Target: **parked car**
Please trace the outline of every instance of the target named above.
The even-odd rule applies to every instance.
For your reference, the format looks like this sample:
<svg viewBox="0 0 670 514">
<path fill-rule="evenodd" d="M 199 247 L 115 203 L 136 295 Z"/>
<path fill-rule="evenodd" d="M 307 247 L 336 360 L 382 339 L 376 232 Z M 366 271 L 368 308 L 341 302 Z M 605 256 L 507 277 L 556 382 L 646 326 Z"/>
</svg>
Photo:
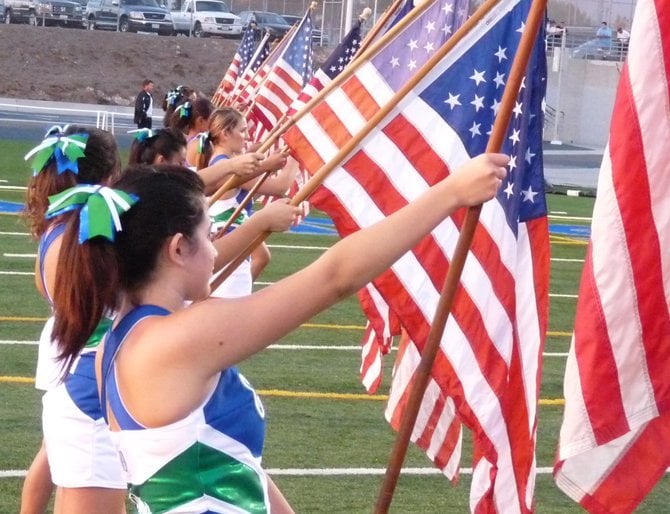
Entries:
<svg viewBox="0 0 670 514">
<path fill-rule="evenodd" d="M 27 23 L 31 25 L 37 25 L 36 4 L 33 0 L 4 0 L 4 21 L 6 24 L 15 23 Z"/>
<path fill-rule="evenodd" d="M 327 34 L 323 34 L 321 30 L 313 27 L 312 32 L 312 43 L 322 46 L 329 46 L 329 39 Z M 291 15 L 283 14 L 282 17 L 291 25 L 297 24 L 302 20 L 302 16 L 295 15 Z"/>
<path fill-rule="evenodd" d="M 242 26 L 246 27 L 251 19 L 255 20 L 256 28 L 258 32 L 259 38 L 263 32 L 267 30 L 270 31 L 273 37 L 280 39 L 286 34 L 291 27 L 279 14 L 271 12 L 257 11 L 244 11 L 239 13 Z"/>
<path fill-rule="evenodd" d="M 171 35 L 174 31 L 171 14 L 166 8 L 162 7 L 154 0 L 90 0 L 87 5 L 85 14 L 87 28 L 91 30 L 103 28 L 117 30 L 121 32 L 131 32 L 144 31 L 167 35 Z"/>
<path fill-rule="evenodd" d="M 243 27 L 239 17 L 231 12 L 226 3 L 220 0 L 185 0 L 180 10 L 171 10 L 174 32 L 183 33 L 199 37 L 206 37 L 210 35 L 232 36 L 237 37 L 241 36 Z"/>
<path fill-rule="evenodd" d="M 36 9 L 37 23 L 43 25 L 59 25 L 82 28 L 84 9 L 80 3 L 72 0 L 42 0 L 37 4 Z"/>
</svg>

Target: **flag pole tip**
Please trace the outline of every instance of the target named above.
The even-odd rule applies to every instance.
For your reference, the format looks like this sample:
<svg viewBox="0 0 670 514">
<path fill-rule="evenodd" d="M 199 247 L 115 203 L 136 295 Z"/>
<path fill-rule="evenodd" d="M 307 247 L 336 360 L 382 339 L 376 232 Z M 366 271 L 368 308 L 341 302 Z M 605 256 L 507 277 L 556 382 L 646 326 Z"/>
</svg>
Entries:
<svg viewBox="0 0 670 514">
<path fill-rule="evenodd" d="M 360 17 L 362 21 L 367 21 L 367 20 L 372 13 L 372 10 L 368 7 L 366 7 L 361 14 Z"/>
</svg>

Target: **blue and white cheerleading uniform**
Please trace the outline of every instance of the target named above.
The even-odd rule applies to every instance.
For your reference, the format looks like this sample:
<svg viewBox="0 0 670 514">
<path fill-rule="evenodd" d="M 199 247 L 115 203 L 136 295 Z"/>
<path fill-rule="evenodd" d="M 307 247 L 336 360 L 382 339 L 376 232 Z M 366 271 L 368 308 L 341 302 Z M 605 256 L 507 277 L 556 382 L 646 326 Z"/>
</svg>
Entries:
<svg viewBox="0 0 670 514">
<path fill-rule="evenodd" d="M 118 442 L 122 460 L 127 469 L 131 497 L 141 514 L 228 513 L 269 513 L 269 501 L 266 475 L 261 466 L 261 456 L 264 440 L 265 424 L 263 407 L 253 388 L 234 367 L 221 371 L 219 380 L 204 402 L 183 419 L 160 428 L 147 428 L 138 423 L 126 409 L 117 386 L 114 358 L 128 334 L 139 322 L 148 317 L 169 315 L 169 311 L 157 306 L 145 305 L 136 308 L 126 315 L 108 336 L 104 344 L 102 367 L 102 402 L 111 412 L 121 430 L 112 434 Z"/>
<path fill-rule="evenodd" d="M 76 359 L 70 371 L 63 381 L 44 395 L 42 420 L 45 444 L 53 483 L 65 488 L 96 487 L 126 490 L 127 482 L 118 453 L 102 414 L 95 375 L 95 359 L 97 347 L 100 341 L 111 325 L 111 320 L 103 318 L 88 342 L 86 347 Z"/>
<path fill-rule="evenodd" d="M 45 444 L 53 483 L 61 487 L 73 488 L 82 487 L 100 487 L 116 489 L 126 489 L 126 481 L 118 455 L 113 445 L 109 430 L 103 419 L 98 396 L 94 366 L 96 348 L 104 334 L 111 325 L 111 320 L 103 319 L 89 339 L 86 347 L 73 365 L 69 374 L 62 382 L 63 366 L 57 359 L 58 351 L 57 341 L 52 341 L 53 316 L 51 316 L 42 331 L 40 338 L 36 376 L 36 387 L 47 391 L 42 399 L 43 406 L 42 421 Z M 53 303 L 45 281 L 44 266 L 46 253 L 55 240 L 62 235 L 66 224 L 59 223 L 52 226 L 40 239 L 39 252 L 41 281 L 49 304 Z"/>
<path fill-rule="evenodd" d="M 52 341 L 52 334 L 54 319 L 53 315 L 48 319 L 43 328 L 40 335 L 38 349 L 38 354 L 35 379 L 35 387 L 40 390 L 46 391 L 56 386 L 59 382 L 63 372 L 62 365 L 57 359 L 58 352 L 56 343 Z M 52 297 L 47 287 L 44 269 L 46 254 L 53 242 L 63 234 L 66 225 L 62 223 L 58 223 L 53 225 L 41 236 L 38 249 L 40 278 L 45 295 L 50 306 L 53 305 Z"/>
</svg>

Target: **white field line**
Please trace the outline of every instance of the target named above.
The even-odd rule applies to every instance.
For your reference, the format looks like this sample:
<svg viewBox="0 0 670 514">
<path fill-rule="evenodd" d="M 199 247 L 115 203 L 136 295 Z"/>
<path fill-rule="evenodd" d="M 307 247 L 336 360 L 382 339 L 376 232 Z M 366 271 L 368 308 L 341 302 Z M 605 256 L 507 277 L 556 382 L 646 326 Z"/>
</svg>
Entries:
<svg viewBox="0 0 670 514">
<path fill-rule="evenodd" d="M 589 217 L 568 216 L 560 215 L 551 215 L 551 214 L 547 216 L 550 219 L 566 220 L 573 221 L 586 221 L 591 222 L 593 218 Z"/>
<path fill-rule="evenodd" d="M 2 185 L 0 185 L 0 190 L 5 190 L 22 191 L 26 191 L 28 187 L 22 186 Z"/>
<path fill-rule="evenodd" d="M 8 258 L 29 259 L 33 259 L 37 258 L 37 254 L 31 253 L 26 254 L 10 253 L 5 253 L 4 252 L 3 257 Z"/>
<path fill-rule="evenodd" d="M 383 475 L 387 472 L 385 468 L 270 468 L 265 471 L 272 476 L 378 476 Z M 401 468 L 401 474 L 406 475 L 441 475 L 440 470 L 432 467 L 428 468 Z M 13 470 L 0 470 L 0 478 L 22 478 L 26 476 L 27 470 Z M 537 467 L 537 474 L 548 474 L 552 473 L 553 469 L 549 467 Z M 460 473 L 464 475 L 472 475 L 472 468 L 461 468 Z"/>
<path fill-rule="evenodd" d="M 34 276 L 34 272 L 29 272 L 9 271 L 0 271 L 0 275 L 4 275 L 25 276 Z"/>
<path fill-rule="evenodd" d="M 268 349 L 293 351 L 314 350 L 343 351 L 360 351 L 361 347 L 354 345 L 297 345 L 275 344 L 269 346 Z M 23 345 L 34 346 L 38 345 L 38 341 L 24 340 L 0 340 L 0 345 Z M 567 357 L 567 353 L 543 353 L 543 356 L 548 357 Z M 392 348 L 392 351 L 396 351 L 396 348 Z"/>
<path fill-rule="evenodd" d="M 0 232 L 0 236 L 30 236 L 30 234 L 26 232 Z"/>
</svg>

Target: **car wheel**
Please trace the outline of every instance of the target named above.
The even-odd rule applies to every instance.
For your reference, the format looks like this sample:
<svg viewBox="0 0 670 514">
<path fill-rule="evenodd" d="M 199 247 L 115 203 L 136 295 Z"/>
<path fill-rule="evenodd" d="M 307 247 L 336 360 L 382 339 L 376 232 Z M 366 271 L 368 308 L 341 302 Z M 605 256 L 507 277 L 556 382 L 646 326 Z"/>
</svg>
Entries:
<svg viewBox="0 0 670 514">
<path fill-rule="evenodd" d="M 198 21 L 196 23 L 193 30 L 193 36 L 199 38 L 201 38 L 206 37 L 205 33 L 204 33 L 201 25 Z"/>
<path fill-rule="evenodd" d="M 130 32 L 130 27 L 129 22 L 127 18 L 122 18 L 119 23 L 119 31 L 122 32 Z"/>
</svg>

